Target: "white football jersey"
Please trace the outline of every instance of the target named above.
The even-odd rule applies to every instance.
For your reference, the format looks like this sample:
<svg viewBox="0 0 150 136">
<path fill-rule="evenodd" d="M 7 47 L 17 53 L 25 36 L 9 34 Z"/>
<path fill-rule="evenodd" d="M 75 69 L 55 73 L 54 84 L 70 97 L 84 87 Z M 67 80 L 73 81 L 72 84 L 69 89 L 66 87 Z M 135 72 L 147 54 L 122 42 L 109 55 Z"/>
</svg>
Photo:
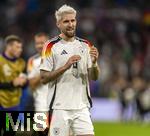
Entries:
<svg viewBox="0 0 150 136">
<path fill-rule="evenodd" d="M 35 89 L 33 94 L 35 103 L 34 102 L 35 110 L 36 111 L 48 111 L 49 108 L 47 104 L 48 88 L 48 84 L 44 85 L 42 85 L 38 86 L 36 90 Z M 38 54 L 35 55 L 29 59 L 28 64 L 28 77 L 29 79 L 35 77 L 40 74 L 40 69 L 39 69 L 41 61 L 41 56 Z"/>
<path fill-rule="evenodd" d="M 74 64 L 59 77 L 58 77 L 56 81 L 49 82 L 49 87 L 48 85 L 49 90 L 48 103 L 52 109 L 66 109 L 64 110 L 80 109 L 91 106 L 91 101 L 89 87 L 88 73 L 88 69 L 92 66 L 91 58 L 89 52 L 90 47 L 91 45 L 88 41 L 81 39 L 77 37 L 75 39 L 73 42 L 68 42 L 64 40 L 60 37 L 59 36 L 47 42 L 43 49 L 41 65 L 40 64 L 40 69 L 42 70 L 49 71 L 53 71 L 65 65 L 69 58 L 74 55 L 79 55 L 81 56 L 81 60 Z"/>
</svg>

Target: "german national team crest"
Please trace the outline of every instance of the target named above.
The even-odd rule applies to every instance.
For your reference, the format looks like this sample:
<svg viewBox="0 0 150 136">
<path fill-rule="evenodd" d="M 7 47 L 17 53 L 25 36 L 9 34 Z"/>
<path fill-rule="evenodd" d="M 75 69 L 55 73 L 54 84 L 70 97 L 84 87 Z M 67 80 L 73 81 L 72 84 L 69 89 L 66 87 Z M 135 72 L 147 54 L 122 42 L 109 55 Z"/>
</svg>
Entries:
<svg viewBox="0 0 150 136">
<path fill-rule="evenodd" d="M 60 128 L 53 128 L 53 132 L 55 136 L 56 134 L 56 136 L 60 134 Z"/>
</svg>

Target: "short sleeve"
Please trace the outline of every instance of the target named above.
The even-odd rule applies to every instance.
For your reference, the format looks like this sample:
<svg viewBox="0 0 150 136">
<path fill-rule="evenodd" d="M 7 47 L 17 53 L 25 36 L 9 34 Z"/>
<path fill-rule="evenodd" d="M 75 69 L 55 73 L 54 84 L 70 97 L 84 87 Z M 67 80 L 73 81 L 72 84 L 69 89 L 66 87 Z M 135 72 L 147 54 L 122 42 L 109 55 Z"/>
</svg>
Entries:
<svg viewBox="0 0 150 136">
<path fill-rule="evenodd" d="M 90 53 L 90 47 L 88 47 L 87 54 L 87 68 L 91 68 L 92 66 L 92 62 L 91 57 L 89 51 Z"/>
<path fill-rule="evenodd" d="M 31 70 L 28 74 L 28 78 L 32 78 L 36 76 L 38 76 L 36 75 L 40 73 L 39 72 L 37 69 L 33 68 L 32 71 Z"/>
<path fill-rule="evenodd" d="M 53 70 L 54 64 L 53 59 L 54 61 L 53 54 L 53 48 L 52 50 L 53 44 L 51 43 L 49 43 L 45 45 L 42 52 L 41 64 L 40 65 L 40 70 L 51 71 Z"/>
<path fill-rule="evenodd" d="M 28 78 L 32 78 L 36 76 L 38 73 L 39 75 L 39 72 L 37 68 L 35 68 L 34 64 L 34 60 L 32 56 L 28 61 L 27 66 L 27 70 Z"/>
<path fill-rule="evenodd" d="M 94 45 L 92 44 L 87 40 L 85 40 L 85 42 L 87 46 L 87 68 L 91 68 L 92 66 L 92 62 L 90 54 L 90 48 Z"/>
</svg>

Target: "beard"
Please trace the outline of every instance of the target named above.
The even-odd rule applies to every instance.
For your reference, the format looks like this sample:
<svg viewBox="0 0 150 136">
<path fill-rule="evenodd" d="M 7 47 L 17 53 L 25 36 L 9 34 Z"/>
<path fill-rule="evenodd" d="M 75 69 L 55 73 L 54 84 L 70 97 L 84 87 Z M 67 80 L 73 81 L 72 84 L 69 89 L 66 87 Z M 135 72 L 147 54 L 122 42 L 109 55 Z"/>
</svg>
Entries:
<svg viewBox="0 0 150 136">
<path fill-rule="evenodd" d="M 71 38 L 75 36 L 75 30 L 71 31 L 65 30 L 66 31 L 61 31 L 69 38 Z"/>
</svg>

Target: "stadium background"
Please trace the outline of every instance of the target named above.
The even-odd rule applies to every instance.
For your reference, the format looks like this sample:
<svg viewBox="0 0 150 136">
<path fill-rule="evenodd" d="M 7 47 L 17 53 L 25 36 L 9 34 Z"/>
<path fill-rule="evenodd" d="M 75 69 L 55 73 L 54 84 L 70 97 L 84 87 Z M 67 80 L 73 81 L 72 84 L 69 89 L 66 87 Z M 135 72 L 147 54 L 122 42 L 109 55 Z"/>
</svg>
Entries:
<svg viewBox="0 0 150 136">
<path fill-rule="evenodd" d="M 150 81 L 149 83 L 150 75 L 150 6 L 150 1 L 146 0 L 133 0 L 135 1 L 127 0 L 2 0 L 0 3 L 0 14 L 1 18 L 0 25 L 0 53 L 3 49 L 3 39 L 10 34 L 17 34 L 24 40 L 24 50 L 22 55 L 26 62 L 28 58 L 35 53 L 33 38 L 35 33 L 43 31 L 48 33 L 51 38 L 58 33 L 55 23 L 54 14 L 55 10 L 65 3 L 75 7 L 78 13 L 78 20 L 77 35 L 80 37 L 85 38 L 92 42 L 100 51 L 100 57 L 98 62 L 101 68 L 101 76 L 97 82 L 91 82 L 91 93 L 93 98 L 94 106 L 92 110 L 92 117 L 95 123 L 96 136 L 102 135 L 107 136 L 135 136 L 148 136 L 150 133 Z M 30 93 L 28 89 L 24 90 L 24 95 L 22 99 L 21 109 L 25 108 L 23 102 L 26 102 L 26 92 Z"/>
</svg>

